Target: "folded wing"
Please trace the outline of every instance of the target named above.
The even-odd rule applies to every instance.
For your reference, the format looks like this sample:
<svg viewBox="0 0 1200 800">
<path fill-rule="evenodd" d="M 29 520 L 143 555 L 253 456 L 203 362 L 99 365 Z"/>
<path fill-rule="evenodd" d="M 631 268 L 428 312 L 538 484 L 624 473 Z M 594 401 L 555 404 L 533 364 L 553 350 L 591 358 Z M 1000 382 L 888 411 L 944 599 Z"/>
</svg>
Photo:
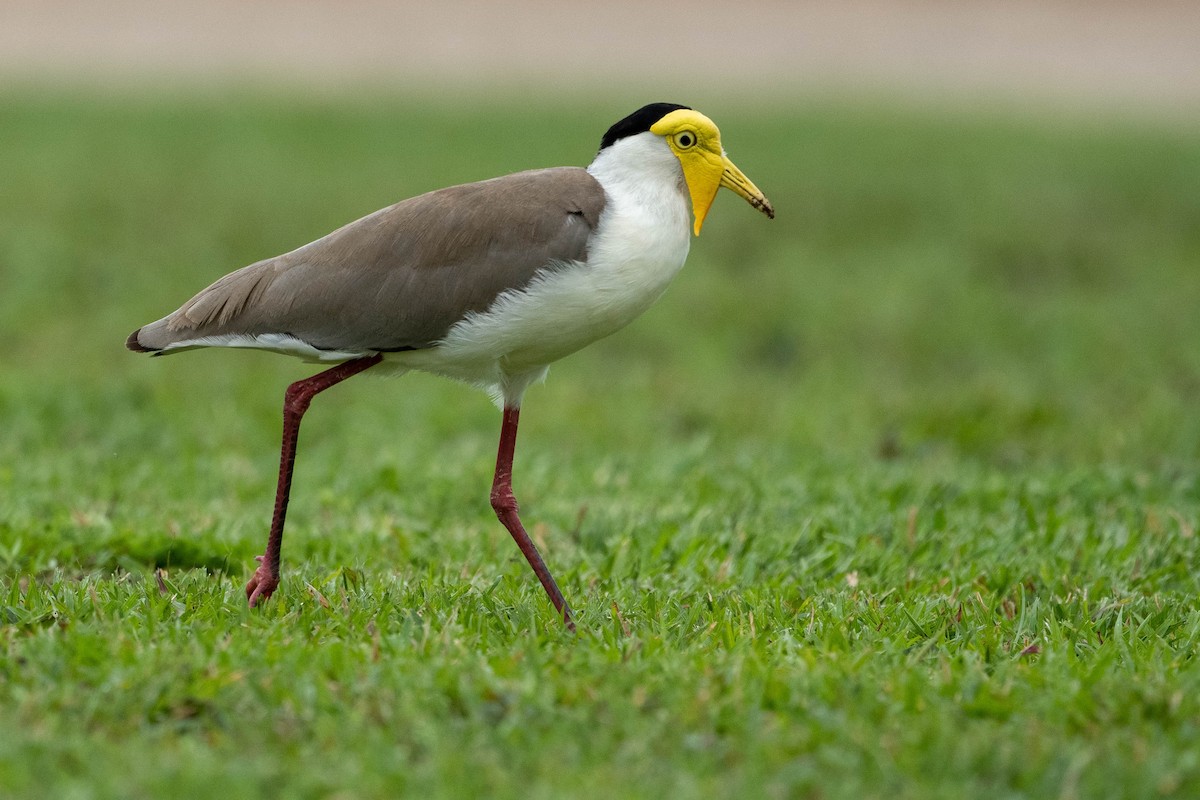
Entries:
<svg viewBox="0 0 1200 800">
<path fill-rule="evenodd" d="M 562 263 L 587 261 L 587 244 L 605 204 L 604 191 L 593 177 L 581 168 L 566 167 L 523 172 L 491 180 L 447 188 L 406 200 L 357 220 L 297 250 L 244 267 L 217 280 L 171 314 L 132 333 L 127 343 L 130 349 L 148 351 L 181 349 L 233 339 L 275 335 L 292 337 L 319 350 L 349 352 L 392 351 L 423 348 L 437 343 L 465 314 L 485 311 L 501 292 L 524 287 L 540 271 Z"/>
</svg>

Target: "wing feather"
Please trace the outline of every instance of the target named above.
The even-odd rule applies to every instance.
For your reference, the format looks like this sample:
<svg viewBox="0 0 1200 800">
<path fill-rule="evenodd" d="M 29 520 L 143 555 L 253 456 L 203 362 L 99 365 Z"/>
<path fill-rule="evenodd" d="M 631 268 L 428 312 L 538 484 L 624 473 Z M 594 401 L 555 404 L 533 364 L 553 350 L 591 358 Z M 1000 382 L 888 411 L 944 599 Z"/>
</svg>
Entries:
<svg viewBox="0 0 1200 800">
<path fill-rule="evenodd" d="M 409 349 L 432 346 L 469 312 L 484 312 L 501 292 L 526 286 L 538 272 L 561 263 L 587 261 L 587 244 L 605 204 L 604 191 L 596 180 L 582 168 L 565 167 L 519 173 L 483 182 L 450 187 L 406 200 L 357 220 L 297 250 L 244 267 L 217 280 L 171 314 L 134 332 L 128 343 L 133 350 L 159 350 L 202 338 L 278 334 L 293 336 L 321 350 L 356 352 Z"/>
</svg>

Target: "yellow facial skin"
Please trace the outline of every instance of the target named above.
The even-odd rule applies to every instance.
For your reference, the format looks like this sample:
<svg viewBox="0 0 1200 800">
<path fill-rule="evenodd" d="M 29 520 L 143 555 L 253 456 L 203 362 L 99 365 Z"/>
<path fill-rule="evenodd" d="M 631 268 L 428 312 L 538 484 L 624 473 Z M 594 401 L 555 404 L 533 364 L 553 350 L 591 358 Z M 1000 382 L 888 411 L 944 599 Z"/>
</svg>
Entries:
<svg viewBox="0 0 1200 800">
<path fill-rule="evenodd" d="M 752 206 L 773 219 L 774 208 L 762 193 L 733 163 L 724 153 L 716 125 L 706 116 L 693 110 L 681 109 L 669 113 L 650 128 L 652 133 L 663 136 L 681 163 L 693 206 L 695 235 L 699 235 L 703 222 L 720 187 L 724 186 L 747 200 Z"/>
</svg>

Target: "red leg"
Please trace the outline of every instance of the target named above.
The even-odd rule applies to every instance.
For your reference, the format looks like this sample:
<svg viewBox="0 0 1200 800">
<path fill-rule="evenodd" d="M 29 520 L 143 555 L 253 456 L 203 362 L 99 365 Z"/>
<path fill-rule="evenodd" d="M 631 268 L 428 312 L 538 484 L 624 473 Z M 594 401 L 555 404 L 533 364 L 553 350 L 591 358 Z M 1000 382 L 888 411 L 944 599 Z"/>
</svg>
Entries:
<svg viewBox="0 0 1200 800">
<path fill-rule="evenodd" d="M 504 407 L 503 419 L 494 480 L 491 492 L 491 503 L 500 520 L 512 536 L 540 581 L 550 599 L 570 630 L 575 631 L 572 612 L 534 544 L 525 530 L 518 516 L 518 505 L 512 490 L 512 469 L 519 415 L 519 408 Z"/>
<path fill-rule="evenodd" d="M 259 601 L 268 599 L 279 585 L 282 537 L 290 491 L 300 423 L 313 397 L 328 388 L 379 363 L 383 358 L 377 355 L 347 361 L 311 377 L 291 384 L 286 391 L 283 413 L 283 429 L 278 482 L 273 518 L 265 554 L 255 558 L 260 564 L 245 588 L 249 604 L 252 608 Z"/>
</svg>

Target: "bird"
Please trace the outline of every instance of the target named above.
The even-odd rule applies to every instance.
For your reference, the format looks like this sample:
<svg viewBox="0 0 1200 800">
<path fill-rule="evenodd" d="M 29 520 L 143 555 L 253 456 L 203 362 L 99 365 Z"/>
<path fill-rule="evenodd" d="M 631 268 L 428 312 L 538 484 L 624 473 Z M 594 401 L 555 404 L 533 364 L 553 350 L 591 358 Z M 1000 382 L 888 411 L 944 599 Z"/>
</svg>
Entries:
<svg viewBox="0 0 1200 800">
<path fill-rule="evenodd" d="M 159 356 L 208 347 L 248 348 L 290 355 L 328 368 L 286 387 L 275 503 L 266 546 L 244 591 L 251 608 L 268 599 L 280 585 L 282 541 L 301 421 L 314 396 L 365 370 L 395 374 L 423 371 L 470 384 L 488 392 L 501 410 L 501 428 L 490 498 L 492 508 L 525 557 L 563 622 L 574 632 L 574 614 L 521 521 L 512 482 L 519 414 L 527 388 L 545 378 L 550 364 L 622 328 L 654 304 L 683 266 L 693 237 L 698 236 L 719 188 L 726 187 L 773 220 L 774 207 L 726 154 L 715 122 L 690 106 L 660 102 L 646 105 L 607 128 L 591 165 L 535 169 L 428 192 L 373 212 L 297 249 L 238 269 L 216 280 L 167 316 L 136 329 L 126 340 L 128 350 Z"/>
</svg>

